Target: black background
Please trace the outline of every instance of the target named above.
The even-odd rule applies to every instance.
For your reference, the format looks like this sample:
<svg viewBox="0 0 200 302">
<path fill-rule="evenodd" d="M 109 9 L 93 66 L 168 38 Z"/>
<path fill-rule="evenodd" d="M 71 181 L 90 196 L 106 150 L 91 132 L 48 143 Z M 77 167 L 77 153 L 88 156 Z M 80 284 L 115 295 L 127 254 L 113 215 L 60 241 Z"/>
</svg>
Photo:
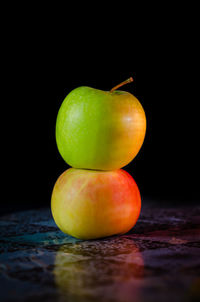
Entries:
<svg viewBox="0 0 200 302">
<path fill-rule="evenodd" d="M 52 189 L 57 178 L 68 167 L 59 154 L 56 146 L 55 135 L 55 126 L 57 113 L 64 98 L 71 90 L 79 86 L 84 85 L 104 90 L 109 90 L 114 86 L 133 75 L 134 83 L 124 86 L 122 90 L 126 90 L 132 93 L 139 99 L 145 110 L 147 118 L 147 131 L 145 141 L 137 157 L 125 168 L 134 178 L 140 189 L 143 201 L 154 200 L 159 206 L 163 203 L 186 204 L 193 202 L 198 204 L 200 197 L 199 176 L 199 151 L 198 147 L 199 131 L 198 95 L 194 92 L 196 87 L 195 78 L 191 70 L 177 68 L 165 69 L 157 63 L 157 68 L 140 68 L 134 71 L 110 71 L 105 68 L 100 71 L 71 71 L 64 67 L 57 70 L 43 68 L 38 66 L 36 70 L 28 69 L 22 72 L 10 72 L 2 116 L 3 123 L 2 132 L 2 148 L 4 152 L 2 159 L 2 199 L 1 213 L 30 208 L 49 207 Z"/>
</svg>

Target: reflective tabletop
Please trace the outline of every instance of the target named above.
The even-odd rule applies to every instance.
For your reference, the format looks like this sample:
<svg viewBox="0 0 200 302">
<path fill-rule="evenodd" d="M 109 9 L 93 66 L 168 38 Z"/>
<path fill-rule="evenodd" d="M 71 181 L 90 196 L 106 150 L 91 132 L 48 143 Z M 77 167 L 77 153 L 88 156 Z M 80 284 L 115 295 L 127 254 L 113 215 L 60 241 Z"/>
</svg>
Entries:
<svg viewBox="0 0 200 302">
<path fill-rule="evenodd" d="M 0 301 L 70 301 L 74 302 L 83 301 L 146 302 L 199 301 L 200 297 L 200 207 L 162 207 L 146 205 L 144 200 L 140 217 L 135 227 L 127 234 L 98 240 L 82 241 L 64 234 L 56 227 L 49 209 L 31 210 L 22 212 L 18 212 L 0 217 L 0 283 L 1 287 L 0 294 Z"/>
</svg>

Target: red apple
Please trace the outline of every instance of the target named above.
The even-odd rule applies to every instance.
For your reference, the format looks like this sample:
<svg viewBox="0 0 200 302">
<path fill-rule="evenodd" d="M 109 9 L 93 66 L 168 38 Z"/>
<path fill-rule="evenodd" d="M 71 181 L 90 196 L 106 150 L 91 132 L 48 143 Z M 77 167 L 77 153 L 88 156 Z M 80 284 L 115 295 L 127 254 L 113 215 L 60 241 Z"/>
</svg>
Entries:
<svg viewBox="0 0 200 302">
<path fill-rule="evenodd" d="M 52 213 L 57 226 L 65 233 L 81 239 L 90 239 L 104 237 L 112 235 L 125 233 L 131 229 L 136 223 L 140 213 L 141 207 L 141 199 L 139 189 L 132 176 L 122 169 L 113 171 L 104 171 L 86 170 L 70 168 L 63 173 L 58 179 L 53 190 L 51 204 Z"/>
</svg>

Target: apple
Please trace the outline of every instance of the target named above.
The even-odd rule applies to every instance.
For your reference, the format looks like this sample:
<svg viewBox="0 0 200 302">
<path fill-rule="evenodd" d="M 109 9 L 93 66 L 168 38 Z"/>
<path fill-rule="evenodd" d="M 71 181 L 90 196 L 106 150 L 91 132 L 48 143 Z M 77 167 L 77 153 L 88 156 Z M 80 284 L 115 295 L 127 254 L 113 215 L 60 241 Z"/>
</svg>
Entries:
<svg viewBox="0 0 200 302">
<path fill-rule="evenodd" d="M 91 239 L 126 233 L 135 225 L 139 216 L 141 208 L 141 199 L 139 189 L 132 176 L 122 169 L 113 171 L 104 171 L 86 170 L 70 168 L 63 173 L 57 180 L 53 189 L 51 201 L 51 208 L 53 217 L 58 227 L 65 233 L 80 239 Z"/>
<path fill-rule="evenodd" d="M 124 84 L 134 80 L 131 78 L 126 81 L 116 86 L 110 91 L 105 91 L 83 86 L 72 90 L 64 100 L 59 110 L 56 123 L 56 139 L 58 150 L 66 163 L 75 168 L 101 170 L 114 170 L 122 168 L 132 161 L 139 151 L 143 143 L 146 130 L 146 117 L 142 106 L 136 97 L 127 92 L 121 91 L 116 89 Z"/>
</svg>

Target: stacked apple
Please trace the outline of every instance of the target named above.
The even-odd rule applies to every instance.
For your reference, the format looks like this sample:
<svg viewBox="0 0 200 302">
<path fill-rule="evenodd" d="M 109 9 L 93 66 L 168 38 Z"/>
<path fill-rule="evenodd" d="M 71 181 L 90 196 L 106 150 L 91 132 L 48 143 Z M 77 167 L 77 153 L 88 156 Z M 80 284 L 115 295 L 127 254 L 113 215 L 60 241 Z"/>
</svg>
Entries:
<svg viewBox="0 0 200 302">
<path fill-rule="evenodd" d="M 139 151 L 143 143 L 146 130 L 146 119 L 144 110 L 138 99 L 128 92 L 117 90 L 122 85 L 133 81 L 132 77 L 126 81 L 116 86 L 110 91 L 103 91 L 87 87 L 79 87 L 70 92 L 63 102 L 58 113 L 56 125 L 56 140 L 59 152 L 65 161 L 72 167 L 64 172 L 58 179 L 54 187 L 52 195 L 51 204 L 52 213 L 57 226 L 65 233 L 81 239 L 93 239 L 112 235 L 125 233 L 131 229 L 135 224 L 139 216 L 141 208 L 141 199 L 138 187 L 131 175 L 121 169 L 133 160 Z"/>
</svg>

